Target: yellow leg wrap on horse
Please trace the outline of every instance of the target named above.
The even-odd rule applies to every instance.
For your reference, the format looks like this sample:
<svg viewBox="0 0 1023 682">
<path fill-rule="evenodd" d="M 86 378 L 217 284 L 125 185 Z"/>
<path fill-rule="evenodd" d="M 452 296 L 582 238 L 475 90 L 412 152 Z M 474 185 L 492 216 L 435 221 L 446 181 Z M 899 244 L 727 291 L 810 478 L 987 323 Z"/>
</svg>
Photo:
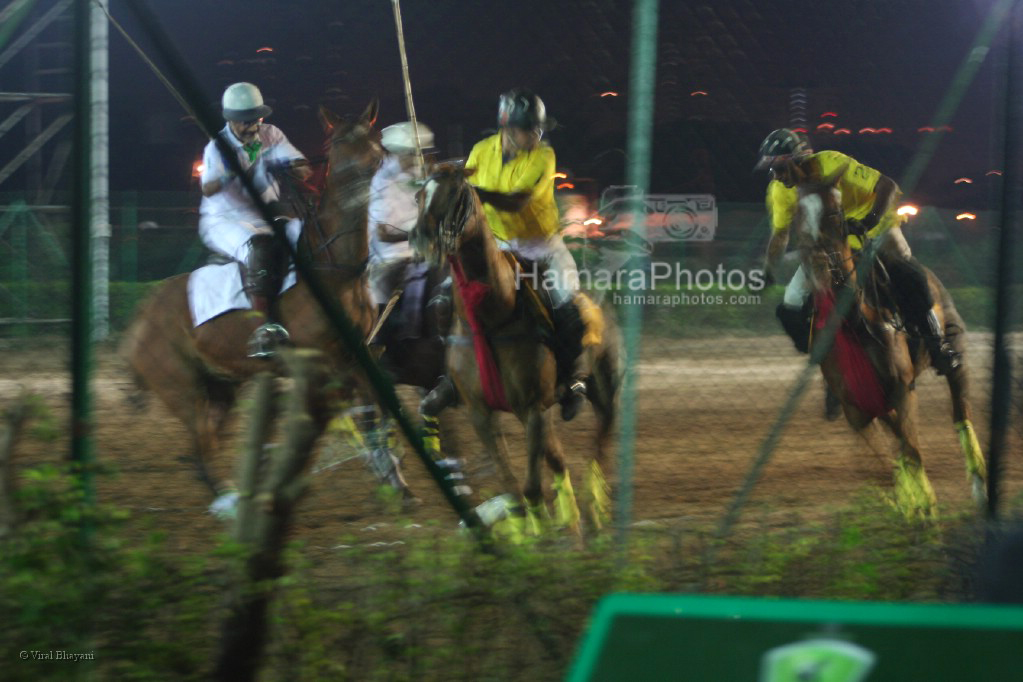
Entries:
<svg viewBox="0 0 1023 682">
<path fill-rule="evenodd" d="M 502 539 L 517 545 L 523 543 L 527 534 L 527 524 L 526 517 L 522 515 L 521 510 L 517 513 L 511 513 L 505 518 L 500 520 L 493 524 L 491 530 L 495 537 Z"/>
<path fill-rule="evenodd" d="M 424 446 L 430 456 L 435 460 L 442 459 L 439 432 L 439 419 L 435 417 L 423 415 L 423 438 Z"/>
<path fill-rule="evenodd" d="M 552 487 L 556 493 L 555 502 L 555 520 L 558 527 L 569 528 L 578 533 L 579 527 L 580 513 L 568 470 L 566 469 L 563 473 L 553 475 Z"/>
<path fill-rule="evenodd" d="M 937 514 L 937 506 L 936 497 L 930 482 L 922 465 L 910 462 L 905 457 L 899 456 L 896 462 L 894 478 L 895 496 L 895 502 L 898 509 L 909 519 L 923 519 L 927 520 L 935 518 Z"/>
<path fill-rule="evenodd" d="M 591 460 L 588 468 L 585 487 L 589 497 L 588 506 L 591 523 L 596 530 L 600 530 L 610 523 L 610 487 L 607 483 L 599 463 L 595 460 Z"/>
<path fill-rule="evenodd" d="M 970 420 L 964 420 L 954 424 L 958 435 L 961 448 L 966 460 L 967 477 L 978 476 L 985 481 L 987 476 L 986 463 L 978 440 Z"/>
<path fill-rule="evenodd" d="M 333 418 L 329 423 L 327 429 L 327 433 L 334 433 L 343 434 L 352 446 L 361 449 L 365 447 L 365 443 L 361 432 L 350 415 L 344 415 L 342 416 Z"/>
<path fill-rule="evenodd" d="M 575 297 L 575 302 L 579 310 L 581 318 L 585 326 L 585 330 L 582 341 L 583 347 L 601 345 L 605 324 L 601 309 L 587 296 L 583 294 L 577 294 Z"/>
<path fill-rule="evenodd" d="M 539 536 L 543 534 L 546 529 L 550 524 L 550 514 L 546 504 L 542 501 L 535 505 L 531 504 L 527 500 L 526 505 L 526 515 L 527 529 L 532 535 Z"/>
</svg>

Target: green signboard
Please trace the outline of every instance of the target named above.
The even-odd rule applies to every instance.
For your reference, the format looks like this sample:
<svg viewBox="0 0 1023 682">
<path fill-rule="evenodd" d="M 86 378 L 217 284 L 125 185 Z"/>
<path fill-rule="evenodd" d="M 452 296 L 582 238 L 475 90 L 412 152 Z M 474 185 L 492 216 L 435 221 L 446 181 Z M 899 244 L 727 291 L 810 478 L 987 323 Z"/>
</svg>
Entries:
<svg viewBox="0 0 1023 682">
<path fill-rule="evenodd" d="M 669 595 L 612 595 L 600 601 L 568 677 L 569 682 L 655 682 L 660 680 L 714 682 L 870 682 L 1023 680 L 1023 608 L 1012 606 L 830 602 L 775 599 Z"/>
</svg>

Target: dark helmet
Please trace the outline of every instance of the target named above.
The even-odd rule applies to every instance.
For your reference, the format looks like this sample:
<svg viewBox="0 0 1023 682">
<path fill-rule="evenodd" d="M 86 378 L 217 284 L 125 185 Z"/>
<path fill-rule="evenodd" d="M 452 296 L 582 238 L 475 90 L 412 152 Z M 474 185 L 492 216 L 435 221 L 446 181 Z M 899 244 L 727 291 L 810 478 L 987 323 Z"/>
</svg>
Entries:
<svg viewBox="0 0 1023 682">
<path fill-rule="evenodd" d="M 537 95 L 528 89 L 516 88 L 501 95 L 497 122 L 499 127 L 511 126 L 527 130 L 538 130 L 542 131 L 547 129 L 547 119 L 544 103 Z"/>
<path fill-rule="evenodd" d="M 768 168 L 777 162 L 792 159 L 798 160 L 814 153 L 806 135 L 787 128 L 783 128 L 772 131 L 761 144 L 759 152 L 760 157 L 756 165 L 755 170 Z"/>
</svg>

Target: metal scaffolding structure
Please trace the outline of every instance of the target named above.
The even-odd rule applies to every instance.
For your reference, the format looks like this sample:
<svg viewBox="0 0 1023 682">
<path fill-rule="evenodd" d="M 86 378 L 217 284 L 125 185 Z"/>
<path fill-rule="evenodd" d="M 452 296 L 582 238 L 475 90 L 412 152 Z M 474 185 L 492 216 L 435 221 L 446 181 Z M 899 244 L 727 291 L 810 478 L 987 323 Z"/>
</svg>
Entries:
<svg viewBox="0 0 1023 682">
<path fill-rule="evenodd" d="M 0 91 L 0 143 L 6 135 L 23 134 L 23 143 L 0 146 L 0 192 L 17 192 L 25 198 L 19 202 L 11 202 L 0 216 L 0 225 L 11 225 L 27 212 L 32 216 L 25 228 L 40 232 L 44 240 L 53 227 L 53 212 L 36 212 L 35 208 L 54 204 L 57 190 L 68 185 L 67 171 L 73 147 L 72 134 L 76 106 L 72 100 L 74 74 L 72 18 L 73 0 L 12 0 L 0 13 L 0 83 L 20 86 L 14 91 Z M 108 256 L 110 235 L 108 165 L 108 58 L 107 18 L 98 3 L 82 0 L 88 4 L 90 144 L 91 148 L 90 185 L 91 206 L 90 229 L 93 239 L 94 338 L 106 338 L 109 329 L 108 276 Z M 16 208 L 18 215 L 5 215 Z"/>
</svg>

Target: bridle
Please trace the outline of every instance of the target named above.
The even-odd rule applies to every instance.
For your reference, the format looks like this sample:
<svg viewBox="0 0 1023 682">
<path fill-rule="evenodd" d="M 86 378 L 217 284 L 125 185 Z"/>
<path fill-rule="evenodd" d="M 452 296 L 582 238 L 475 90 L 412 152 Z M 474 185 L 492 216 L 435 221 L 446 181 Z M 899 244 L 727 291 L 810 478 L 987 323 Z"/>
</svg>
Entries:
<svg viewBox="0 0 1023 682">
<path fill-rule="evenodd" d="M 456 252 L 458 240 L 475 208 L 474 192 L 469 184 L 463 181 L 459 186 L 458 193 L 439 222 L 437 227 L 438 239 L 442 252 L 449 256 Z M 435 183 L 437 175 L 430 178 Z"/>
<path fill-rule="evenodd" d="M 353 277 L 361 276 L 368 264 L 368 257 L 353 263 L 337 262 L 335 255 L 330 247 L 341 237 L 366 230 L 366 225 L 359 220 L 354 227 L 340 228 L 328 236 L 325 232 L 319 219 L 319 209 L 328 198 L 325 190 L 321 195 L 321 204 L 311 214 L 308 226 L 316 238 L 317 245 L 310 248 L 311 267 L 315 270 L 342 271 Z M 328 166 L 327 174 L 330 180 L 347 187 L 347 192 L 339 193 L 337 207 L 341 215 L 349 215 L 363 210 L 369 202 L 369 186 L 375 168 L 366 170 L 355 157 L 345 157 L 344 162 L 336 165 L 331 163 L 328 155 L 323 160 Z M 342 143 L 348 143 L 354 140 L 361 126 L 357 125 L 342 135 L 332 136 L 325 146 L 331 149 Z M 324 254 L 326 262 L 318 262 L 318 257 Z M 310 241 L 307 236 L 305 241 L 308 247 Z"/>
</svg>

